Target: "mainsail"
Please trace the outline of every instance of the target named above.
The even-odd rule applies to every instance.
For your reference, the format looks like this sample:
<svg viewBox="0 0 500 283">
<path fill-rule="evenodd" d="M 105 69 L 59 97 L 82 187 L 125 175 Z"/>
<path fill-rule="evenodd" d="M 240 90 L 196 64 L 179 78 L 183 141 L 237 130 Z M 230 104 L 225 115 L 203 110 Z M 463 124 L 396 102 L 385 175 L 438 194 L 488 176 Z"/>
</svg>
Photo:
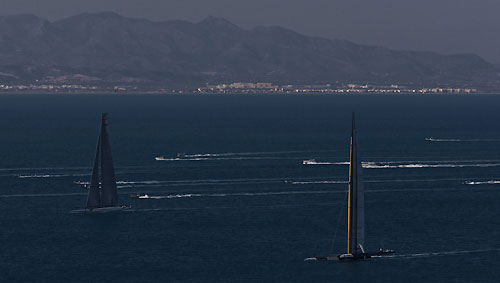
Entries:
<svg viewBox="0 0 500 283">
<path fill-rule="evenodd" d="M 353 112 L 352 119 L 352 131 L 350 153 L 349 180 L 348 205 L 348 248 L 347 253 L 353 254 L 364 253 L 364 196 L 362 176 L 362 165 L 359 157 L 358 148 L 357 133 L 355 125 L 355 116 Z"/>
<path fill-rule="evenodd" d="M 107 114 L 103 112 L 102 116 L 101 145 L 101 152 L 102 156 L 101 159 L 102 181 L 102 191 L 101 196 L 102 206 L 114 206 L 118 198 L 116 183 L 116 178 L 115 176 L 112 158 L 111 149 L 108 132 L 107 131 L 107 124 L 106 122 Z"/>
<path fill-rule="evenodd" d="M 118 199 L 115 174 L 113 164 L 109 136 L 107 130 L 107 113 L 101 113 L 101 123 L 99 136 L 96 151 L 93 167 L 87 202 L 87 208 L 108 207 L 115 206 Z M 101 181 L 99 177 L 99 157 L 101 160 Z"/>
<path fill-rule="evenodd" d="M 100 146 L 101 134 L 99 134 L 94 161 L 94 162 L 89 190 L 87 201 L 87 208 L 93 208 L 100 207 L 101 205 L 101 201 L 99 183 L 100 183 L 99 178 L 99 154 Z"/>
</svg>

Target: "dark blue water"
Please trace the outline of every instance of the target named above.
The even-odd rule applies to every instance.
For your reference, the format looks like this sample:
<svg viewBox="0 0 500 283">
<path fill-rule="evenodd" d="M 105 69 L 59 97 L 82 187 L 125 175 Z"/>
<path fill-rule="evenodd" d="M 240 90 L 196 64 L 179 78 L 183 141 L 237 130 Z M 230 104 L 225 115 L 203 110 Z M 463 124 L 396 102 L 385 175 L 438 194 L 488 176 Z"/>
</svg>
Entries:
<svg viewBox="0 0 500 283">
<path fill-rule="evenodd" d="M 53 282 L 479 282 L 498 282 L 500 257 L 500 123 L 500 96 L 352 96 L 115 96 L 36 96 L 2 95 L 0 102 L 0 281 Z M 351 263 L 303 261 L 308 257 L 344 252 L 346 247 L 345 195 L 348 167 L 341 163 L 349 160 L 350 112 L 356 110 L 361 154 L 365 162 L 366 216 L 366 249 L 390 248 L 397 251 L 396 257 Z M 134 206 L 131 212 L 95 215 L 70 214 L 69 210 L 84 207 L 87 191 L 74 181 L 88 181 L 96 143 L 101 110 L 110 112 L 110 132 L 121 203 Z M 186 152 L 186 160 L 155 161 L 156 155 L 174 159 L 178 152 Z M 302 165 L 303 160 L 313 158 L 326 165 Z M 136 193 L 150 195 L 149 199 L 131 198 Z"/>
</svg>

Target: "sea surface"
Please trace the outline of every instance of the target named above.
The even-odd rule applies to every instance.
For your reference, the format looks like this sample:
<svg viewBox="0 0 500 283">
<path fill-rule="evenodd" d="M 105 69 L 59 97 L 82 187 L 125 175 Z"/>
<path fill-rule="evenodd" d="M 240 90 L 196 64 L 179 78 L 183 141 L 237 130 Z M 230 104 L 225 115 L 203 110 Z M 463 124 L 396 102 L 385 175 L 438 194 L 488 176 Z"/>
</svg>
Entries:
<svg viewBox="0 0 500 283">
<path fill-rule="evenodd" d="M 0 95 L 0 282 L 500 282 L 500 96 L 306 96 L 248 95 L 244 96 L 95 95 Z M 346 252 L 346 202 L 351 114 L 356 112 L 361 158 L 364 162 L 366 230 L 365 250 L 395 249 L 395 256 L 349 263 L 309 261 L 305 258 Z M 132 205 L 132 211 L 94 215 L 70 214 L 71 210 L 85 207 L 87 190 L 79 182 L 89 182 L 101 112 L 109 112 L 109 129 L 121 204 Z M 308 159 L 315 159 L 316 164 L 302 165 Z M 155 161 L 159 155 L 166 160 Z M 138 199 L 136 194 L 149 196 Z"/>
</svg>

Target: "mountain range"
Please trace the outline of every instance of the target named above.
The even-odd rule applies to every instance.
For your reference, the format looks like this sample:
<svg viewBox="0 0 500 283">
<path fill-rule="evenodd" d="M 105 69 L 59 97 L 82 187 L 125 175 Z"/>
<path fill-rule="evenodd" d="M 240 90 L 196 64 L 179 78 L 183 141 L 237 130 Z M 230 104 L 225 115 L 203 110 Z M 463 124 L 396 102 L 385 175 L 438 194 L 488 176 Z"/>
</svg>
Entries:
<svg viewBox="0 0 500 283">
<path fill-rule="evenodd" d="M 360 45 L 349 41 L 306 36 L 282 27 L 257 27 L 249 30 L 241 28 L 222 18 L 209 17 L 198 23 L 182 21 L 168 21 L 156 22 L 144 19 L 129 18 L 111 12 L 85 13 L 53 22 L 31 15 L 0 16 L 0 82 L 74 82 L 98 84 L 115 84 L 181 86 L 242 81 L 258 81 L 282 84 L 303 84 L 343 82 L 450 84 L 469 84 L 498 83 L 500 68 L 473 54 L 443 55 L 431 52 L 401 51 L 381 47 Z"/>
</svg>

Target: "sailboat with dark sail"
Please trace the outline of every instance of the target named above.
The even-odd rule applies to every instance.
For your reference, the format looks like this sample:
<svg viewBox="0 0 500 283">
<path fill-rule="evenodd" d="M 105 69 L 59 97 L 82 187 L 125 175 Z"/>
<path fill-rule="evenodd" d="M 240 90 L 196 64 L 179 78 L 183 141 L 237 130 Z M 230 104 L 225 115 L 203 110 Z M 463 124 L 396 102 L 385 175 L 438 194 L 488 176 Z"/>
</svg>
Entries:
<svg viewBox="0 0 500 283">
<path fill-rule="evenodd" d="M 85 209 L 76 210 L 70 211 L 73 213 L 92 213 L 116 211 L 127 210 L 132 208 L 129 206 L 117 206 L 118 197 L 116 181 L 112 158 L 111 149 L 107 127 L 107 113 L 102 113 L 100 129 L 93 166 L 86 207 Z M 99 175 L 99 162 L 101 166 Z"/>
<path fill-rule="evenodd" d="M 364 246 L 365 233 L 364 210 L 364 194 L 362 176 L 362 165 L 359 156 L 358 150 L 357 131 L 355 125 L 355 116 L 353 112 L 352 119 L 352 130 L 350 150 L 349 179 L 348 194 L 347 237 L 347 252 L 343 254 L 323 256 L 319 257 L 309 258 L 306 260 L 329 260 L 350 261 L 370 258 L 374 256 L 380 256 L 394 254 L 393 250 L 380 249 L 379 251 L 373 252 L 366 252 Z"/>
</svg>

